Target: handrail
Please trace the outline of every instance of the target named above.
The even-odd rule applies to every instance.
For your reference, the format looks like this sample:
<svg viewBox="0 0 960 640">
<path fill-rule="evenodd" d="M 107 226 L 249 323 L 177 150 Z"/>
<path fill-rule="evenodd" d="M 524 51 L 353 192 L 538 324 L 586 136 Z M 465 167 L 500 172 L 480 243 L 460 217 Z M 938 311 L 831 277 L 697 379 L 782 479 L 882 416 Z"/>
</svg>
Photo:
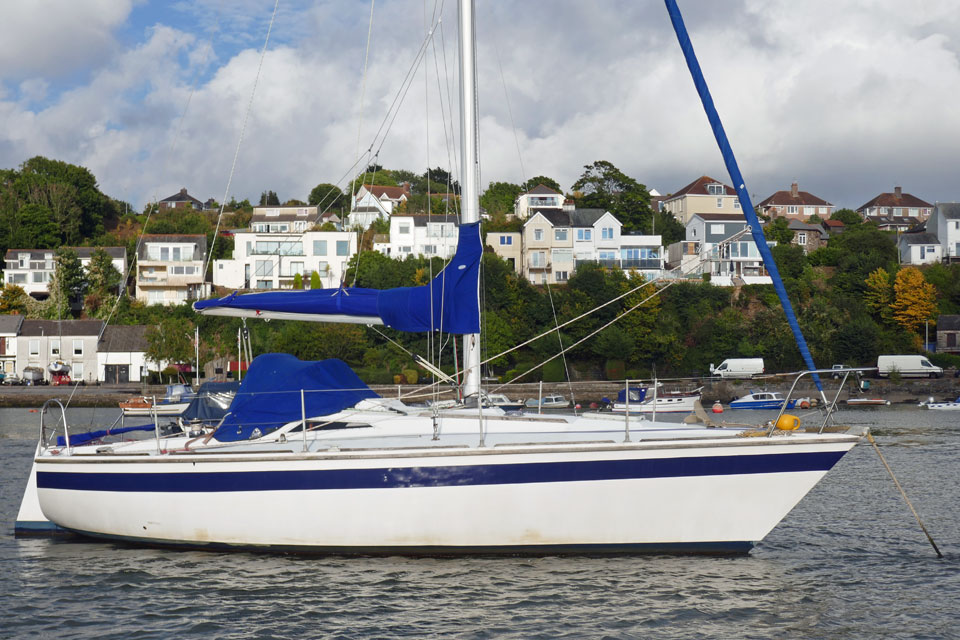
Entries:
<svg viewBox="0 0 960 640">
<path fill-rule="evenodd" d="M 65 413 L 65 408 L 59 398 L 50 398 L 44 402 L 40 411 L 40 446 L 42 450 L 46 450 L 46 430 L 44 421 L 44 417 L 50 403 L 55 403 L 61 407 L 61 417 L 64 427 L 65 440 L 67 453 L 69 453 L 70 447 L 69 431 Z M 55 436 L 55 428 L 51 433 Z"/>
<path fill-rule="evenodd" d="M 801 378 L 807 375 L 820 374 L 843 374 L 843 378 L 840 383 L 838 390 L 833 402 L 826 407 L 824 421 L 821 426 L 819 432 L 822 433 L 830 417 L 835 410 L 839 396 L 851 372 L 857 372 L 876 371 L 877 367 L 867 367 L 863 368 L 855 368 L 825 369 L 807 370 L 798 372 L 782 404 L 776 420 L 771 423 L 767 435 L 771 436 L 780 419 L 785 412 L 797 384 Z"/>
</svg>

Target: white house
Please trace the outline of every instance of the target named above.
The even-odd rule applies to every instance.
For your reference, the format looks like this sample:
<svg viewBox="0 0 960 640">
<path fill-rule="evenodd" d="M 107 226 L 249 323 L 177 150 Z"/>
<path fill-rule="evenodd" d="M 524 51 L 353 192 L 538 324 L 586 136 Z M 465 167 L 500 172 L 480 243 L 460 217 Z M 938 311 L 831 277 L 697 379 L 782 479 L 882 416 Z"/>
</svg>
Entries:
<svg viewBox="0 0 960 640">
<path fill-rule="evenodd" d="M 514 213 L 516 217 L 522 220 L 528 219 L 535 209 L 554 210 L 563 211 L 565 199 L 563 194 L 548 187 L 542 184 L 538 184 L 537 186 L 524 193 L 520 194 L 515 201 L 514 206 Z"/>
<path fill-rule="evenodd" d="M 97 345 L 99 336 L 104 324 L 101 320 L 35 320 L 25 319 L 21 325 L 20 334 L 17 338 L 16 373 L 22 377 L 25 367 L 37 367 L 43 370 L 45 380 L 51 380 L 51 375 L 47 367 L 54 362 L 63 362 L 71 366 L 69 374 L 74 381 L 82 380 L 88 383 L 97 382 Z"/>
<path fill-rule="evenodd" d="M 922 220 L 927 219 L 932 211 L 933 205 L 911 194 L 903 192 L 901 186 L 896 186 L 893 192 L 887 192 L 879 194 L 856 210 L 865 220 L 872 217 L 883 216 L 906 217 Z"/>
<path fill-rule="evenodd" d="M 171 305 L 180 304 L 205 297 L 209 291 L 209 284 L 204 282 L 204 263 L 206 248 L 206 236 L 202 234 L 181 235 L 177 234 L 151 234 L 143 235 L 137 258 L 136 283 L 136 298 L 144 303 Z"/>
<path fill-rule="evenodd" d="M 445 259 L 452 257 L 456 250 L 458 242 L 458 225 L 455 216 L 425 215 L 392 215 L 390 219 L 390 235 L 385 254 L 392 258 L 404 258 L 408 256 L 441 257 Z"/>
<path fill-rule="evenodd" d="M 913 265 L 932 264 L 941 261 L 943 248 L 936 234 L 923 231 L 900 234 L 897 241 L 901 264 Z"/>
<path fill-rule="evenodd" d="M 931 216 L 926 224 L 926 228 L 937 236 L 942 251 L 942 257 L 951 263 L 960 259 L 960 203 L 938 203 L 935 207 Z"/>
<path fill-rule="evenodd" d="M 16 374 L 17 338 L 20 332 L 24 316 L 20 315 L 2 315 L 0 318 L 0 373 L 9 374 Z"/>
<path fill-rule="evenodd" d="M 402 204 L 406 202 L 410 195 L 409 184 L 396 187 L 390 186 L 363 184 L 352 198 L 351 203 L 351 211 L 348 217 L 348 226 L 352 228 L 359 227 L 365 229 L 369 227 L 375 220 L 388 217 Z"/>
<path fill-rule="evenodd" d="M 323 288 L 333 288 L 339 285 L 350 259 L 357 251 L 357 236 L 354 232 L 334 231 L 310 231 L 303 233 L 271 233 L 237 232 L 234 236 L 234 251 L 232 260 L 214 260 L 213 285 L 233 289 L 289 289 L 293 287 L 296 275 L 300 274 L 304 288 L 309 288 L 312 275 L 315 271 L 320 278 Z"/>
<path fill-rule="evenodd" d="M 159 365 L 155 363 L 148 363 L 146 356 L 147 347 L 146 332 L 147 327 L 142 325 L 109 326 L 105 327 L 97 349 L 97 380 L 109 384 L 118 384 L 143 381 L 149 369 L 160 370 Z"/>
<path fill-rule="evenodd" d="M 39 299 L 46 299 L 49 294 L 49 284 L 52 280 L 55 269 L 55 249 L 38 250 L 34 249 L 8 249 L 5 258 L 4 282 L 22 287 L 27 294 Z M 125 278 L 127 269 L 126 250 L 122 247 L 103 247 L 117 271 Z M 83 268 L 87 269 L 96 247 L 66 247 L 76 254 Z"/>
<path fill-rule="evenodd" d="M 250 231 L 265 233 L 303 233 L 319 222 L 318 206 L 301 205 L 303 206 L 272 206 L 254 207 L 250 223 Z"/>
</svg>

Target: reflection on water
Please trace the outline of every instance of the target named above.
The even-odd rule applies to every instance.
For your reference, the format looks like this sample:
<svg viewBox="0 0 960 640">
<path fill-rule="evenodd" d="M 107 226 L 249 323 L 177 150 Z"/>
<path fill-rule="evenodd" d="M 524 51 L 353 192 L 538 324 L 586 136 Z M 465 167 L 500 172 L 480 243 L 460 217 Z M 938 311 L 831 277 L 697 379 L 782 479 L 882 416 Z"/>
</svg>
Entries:
<svg viewBox="0 0 960 640">
<path fill-rule="evenodd" d="M 115 638 L 308 638 L 433 637 L 484 638 L 771 638 L 956 637 L 960 622 L 960 507 L 955 499 L 960 468 L 956 419 L 949 415 L 898 408 L 842 412 L 848 422 L 870 427 L 946 558 L 938 561 L 868 443 L 856 447 L 750 555 L 737 557 L 646 556 L 611 558 L 571 557 L 515 558 L 332 558 L 144 549 L 106 543 L 12 538 L 12 526 L 34 445 L 36 415 L 0 408 L 0 607 L 5 612 L 2 637 Z M 78 410 L 77 424 L 92 419 Z"/>
</svg>

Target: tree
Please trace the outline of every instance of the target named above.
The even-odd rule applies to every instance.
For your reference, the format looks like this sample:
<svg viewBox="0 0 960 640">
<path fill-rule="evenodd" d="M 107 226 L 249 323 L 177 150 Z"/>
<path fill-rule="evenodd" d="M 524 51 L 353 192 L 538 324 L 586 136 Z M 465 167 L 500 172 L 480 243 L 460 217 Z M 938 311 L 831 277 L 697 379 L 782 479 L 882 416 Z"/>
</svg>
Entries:
<svg viewBox="0 0 960 640">
<path fill-rule="evenodd" d="M 302 274 L 298 272 L 294 274 L 293 289 L 298 290 L 303 290 L 303 279 Z"/>
<path fill-rule="evenodd" d="M 280 206 L 280 201 L 277 195 L 274 191 L 262 191 L 260 199 L 260 206 Z"/>
<path fill-rule="evenodd" d="M 878 267 L 865 279 L 866 289 L 864 293 L 864 304 L 871 313 L 885 322 L 890 322 L 892 317 L 894 293 L 890 280 L 890 276 L 884 268 Z"/>
<path fill-rule="evenodd" d="M 308 203 L 312 206 L 318 206 L 320 212 L 328 211 L 342 211 L 349 208 L 349 197 L 338 186 L 328 183 L 320 183 L 313 188 L 310 193 L 308 199 Z"/>
<path fill-rule="evenodd" d="M 310 278 L 310 289 L 322 289 L 322 284 L 321 279 L 317 271 L 312 271 Z"/>
<path fill-rule="evenodd" d="M 776 241 L 780 245 L 787 245 L 791 243 L 795 235 L 794 231 L 789 228 L 789 223 L 787 219 L 782 217 L 778 217 L 768 224 L 763 227 L 764 234 L 767 239 Z"/>
<path fill-rule="evenodd" d="M 480 198 L 480 206 L 484 208 L 489 215 L 494 216 L 504 214 L 513 213 L 514 209 L 514 204 L 517 198 L 522 193 L 522 188 L 518 185 L 505 182 L 492 182 Z"/>
<path fill-rule="evenodd" d="M 0 292 L 0 314 L 18 314 L 22 315 L 27 313 L 28 300 L 28 296 L 22 287 L 12 284 L 6 284 Z"/>
<path fill-rule="evenodd" d="M 934 286 L 926 281 L 919 269 L 915 267 L 905 267 L 898 272 L 894 284 L 893 316 L 897 323 L 908 330 L 917 333 L 920 326 L 933 317 L 937 310 L 936 301 L 936 290 Z"/>
<path fill-rule="evenodd" d="M 863 221 L 862 217 L 859 214 L 852 210 L 847 208 L 842 208 L 834 211 L 830 216 L 830 220 L 838 220 L 848 227 L 860 225 Z"/>
<path fill-rule="evenodd" d="M 193 345 L 194 329 L 193 323 L 185 318 L 174 316 L 165 316 L 158 324 L 150 326 L 146 332 L 147 348 L 146 357 L 159 365 L 164 362 L 177 364 L 190 362 L 195 354 Z"/>
<path fill-rule="evenodd" d="M 546 176 L 538 175 L 527 180 L 525 184 L 525 191 L 528 191 L 542 184 L 542 185 L 560 193 L 564 193 L 559 183 L 555 180 Z"/>
<path fill-rule="evenodd" d="M 65 294 L 71 299 L 79 299 L 88 287 L 83 268 L 77 255 L 72 249 L 62 247 L 55 253 L 55 269 L 59 274 L 58 282 Z"/>
<path fill-rule="evenodd" d="M 609 211 L 622 222 L 624 232 L 642 230 L 652 214 L 650 207 L 650 195 L 646 187 L 622 172 L 608 161 L 597 161 L 590 165 L 586 165 L 584 173 L 573 185 L 578 208 L 596 208 Z"/>
<path fill-rule="evenodd" d="M 92 253 L 87 269 L 86 279 L 90 289 L 99 292 L 116 293 L 124 277 L 113 264 L 112 259 L 103 248 L 98 247 Z"/>
</svg>

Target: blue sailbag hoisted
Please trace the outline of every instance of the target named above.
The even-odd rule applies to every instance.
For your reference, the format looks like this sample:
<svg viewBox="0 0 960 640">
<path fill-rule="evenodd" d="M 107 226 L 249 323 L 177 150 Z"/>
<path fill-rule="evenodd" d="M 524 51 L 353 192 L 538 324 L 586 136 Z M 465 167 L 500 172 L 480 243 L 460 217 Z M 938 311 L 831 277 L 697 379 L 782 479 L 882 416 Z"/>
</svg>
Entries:
<svg viewBox="0 0 960 640">
<path fill-rule="evenodd" d="M 689 70 L 721 152 L 730 177 L 737 192 L 741 207 L 750 227 L 753 238 L 772 281 L 801 354 L 808 369 L 815 370 L 816 368 L 776 265 L 756 215 L 742 176 L 694 51 L 676 0 L 664 0 Z M 817 374 L 811 374 L 824 402 L 826 401 L 821 380 Z"/>
<path fill-rule="evenodd" d="M 479 270 L 483 250 L 478 223 L 461 223 L 456 254 L 430 284 L 414 287 L 404 287 L 382 290 L 354 287 L 327 289 L 295 290 L 242 294 L 235 292 L 223 298 L 196 302 L 193 309 L 202 314 L 262 318 L 370 324 L 381 324 L 405 332 L 427 332 L 437 330 L 455 334 L 474 334 L 480 331 Z"/>
</svg>

